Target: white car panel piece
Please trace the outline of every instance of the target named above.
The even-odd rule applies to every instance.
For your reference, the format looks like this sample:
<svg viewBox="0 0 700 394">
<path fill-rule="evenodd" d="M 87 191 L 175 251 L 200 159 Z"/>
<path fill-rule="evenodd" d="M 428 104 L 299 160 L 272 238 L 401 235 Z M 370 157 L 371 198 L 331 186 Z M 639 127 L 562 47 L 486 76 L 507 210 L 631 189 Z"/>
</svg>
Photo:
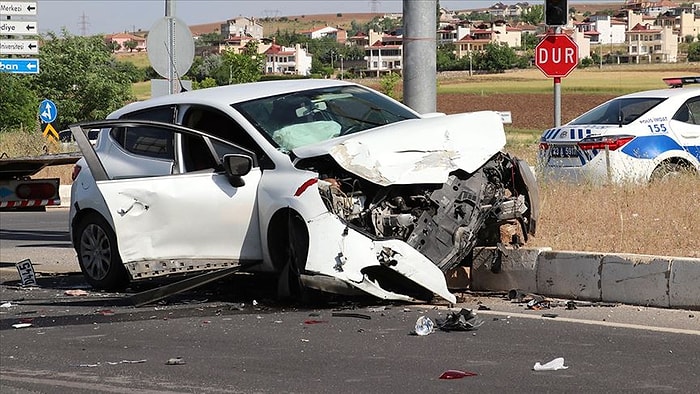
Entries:
<svg viewBox="0 0 700 394">
<path fill-rule="evenodd" d="M 452 303 L 456 302 L 456 298 L 447 288 L 444 273 L 430 260 L 401 240 L 373 240 L 346 226 L 334 215 L 328 213 L 308 221 L 309 233 L 324 234 L 322 241 L 316 237 L 310 240 L 306 270 L 338 278 L 380 298 L 395 298 L 395 293 L 388 292 L 372 282 L 362 271 L 364 268 L 382 265 L 399 273 L 419 285 Z M 391 254 L 391 261 L 380 261 L 379 256 Z M 323 240 L 335 240 L 334 242 L 328 242 Z"/>
<path fill-rule="evenodd" d="M 211 173 L 197 173 L 160 177 L 154 177 L 104 181 L 97 182 L 97 186 L 106 202 L 115 227 L 121 257 L 125 264 L 142 260 L 191 259 L 262 259 L 256 198 L 261 171 L 252 171 L 244 177 L 245 186 L 237 188 L 231 186 L 224 175 Z"/>
</svg>

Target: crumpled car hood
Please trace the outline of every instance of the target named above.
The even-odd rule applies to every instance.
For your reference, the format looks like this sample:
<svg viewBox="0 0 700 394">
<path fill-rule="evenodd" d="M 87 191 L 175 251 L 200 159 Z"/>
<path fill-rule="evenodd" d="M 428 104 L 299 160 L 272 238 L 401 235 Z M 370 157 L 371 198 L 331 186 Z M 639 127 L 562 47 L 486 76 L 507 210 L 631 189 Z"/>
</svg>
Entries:
<svg viewBox="0 0 700 394">
<path fill-rule="evenodd" d="M 501 116 L 495 111 L 482 111 L 427 118 L 406 120 L 344 137 L 337 138 L 321 143 L 294 149 L 293 153 L 301 159 L 329 154 L 344 169 L 379 185 L 431 183 L 444 183 L 452 171 L 459 169 L 472 173 L 482 166 L 487 160 L 502 149 L 506 142 Z"/>
</svg>

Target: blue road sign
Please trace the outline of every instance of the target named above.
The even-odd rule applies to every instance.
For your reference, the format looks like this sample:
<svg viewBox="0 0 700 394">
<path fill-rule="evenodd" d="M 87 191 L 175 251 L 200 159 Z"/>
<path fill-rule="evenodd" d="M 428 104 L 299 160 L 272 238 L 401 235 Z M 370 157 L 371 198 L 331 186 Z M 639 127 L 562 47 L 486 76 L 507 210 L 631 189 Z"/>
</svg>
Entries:
<svg viewBox="0 0 700 394">
<path fill-rule="evenodd" d="M 39 114 L 40 118 L 43 123 L 51 123 L 56 119 L 57 115 L 57 109 L 55 103 L 50 100 L 46 99 L 40 103 L 39 108 Z"/>
<path fill-rule="evenodd" d="M 28 73 L 35 74 L 39 73 L 39 59 L 11 58 L 0 58 L 0 72 L 15 73 Z"/>
</svg>

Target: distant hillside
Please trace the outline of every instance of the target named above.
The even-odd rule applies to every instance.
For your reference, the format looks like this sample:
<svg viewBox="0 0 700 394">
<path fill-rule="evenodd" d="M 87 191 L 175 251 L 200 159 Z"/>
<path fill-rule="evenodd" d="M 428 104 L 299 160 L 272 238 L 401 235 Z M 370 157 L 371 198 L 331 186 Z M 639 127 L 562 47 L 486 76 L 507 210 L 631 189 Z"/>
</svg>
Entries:
<svg viewBox="0 0 700 394">
<path fill-rule="evenodd" d="M 338 27 L 347 30 L 351 29 L 351 22 L 364 23 L 371 21 L 374 17 L 386 15 L 383 13 L 340 13 L 338 14 L 320 14 L 308 15 L 286 16 L 282 17 L 257 19 L 257 22 L 263 26 L 265 35 L 271 35 L 278 31 L 282 31 L 299 32 L 327 26 Z M 198 35 L 220 31 L 220 25 L 226 22 L 224 20 L 216 22 L 189 26 L 194 36 Z"/>
</svg>

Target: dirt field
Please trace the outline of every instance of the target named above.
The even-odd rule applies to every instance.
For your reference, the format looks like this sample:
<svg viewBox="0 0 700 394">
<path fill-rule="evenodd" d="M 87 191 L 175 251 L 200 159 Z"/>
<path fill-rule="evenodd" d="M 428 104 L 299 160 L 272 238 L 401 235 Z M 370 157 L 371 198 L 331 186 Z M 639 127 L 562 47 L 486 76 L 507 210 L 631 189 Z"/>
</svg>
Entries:
<svg viewBox="0 0 700 394">
<path fill-rule="evenodd" d="M 437 95 L 437 110 L 448 114 L 473 111 L 486 110 L 511 111 L 513 122 L 512 127 L 522 129 L 544 130 L 553 126 L 553 110 L 554 106 L 552 94 L 497 94 L 485 95 L 446 93 Z M 566 94 L 561 97 L 561 120 L 563 124 L 599 104 L 610 99 L 614 95 L 596 94 Z"/>
</svg>

